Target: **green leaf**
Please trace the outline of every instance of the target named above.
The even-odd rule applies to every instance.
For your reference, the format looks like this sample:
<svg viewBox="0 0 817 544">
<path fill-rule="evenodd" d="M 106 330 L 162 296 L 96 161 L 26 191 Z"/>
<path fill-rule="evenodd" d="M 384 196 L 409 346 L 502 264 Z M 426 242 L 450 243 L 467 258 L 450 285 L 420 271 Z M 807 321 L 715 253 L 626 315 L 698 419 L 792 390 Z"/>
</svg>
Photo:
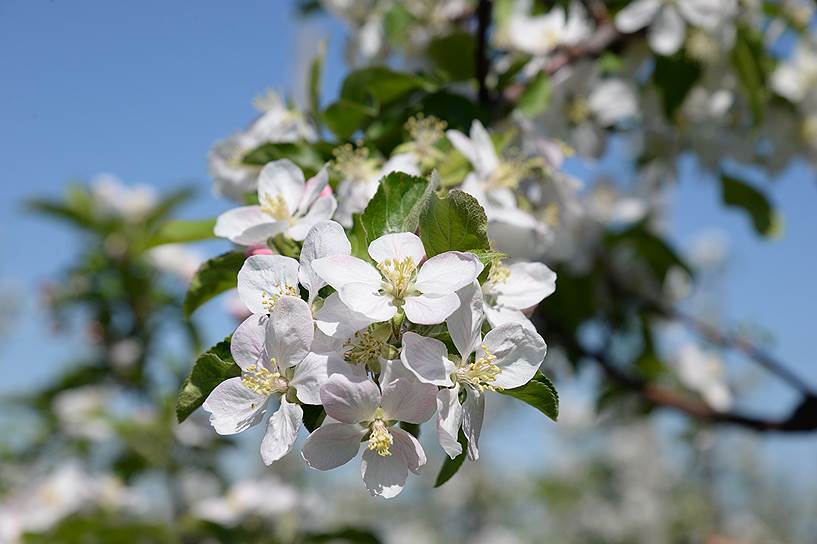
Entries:
<svg viewBox="0 0 817 544">
<path fill-rule="evenodd" d="M 319 405 L 302 404 L 303 414 L 303 423 L 305 427 L 310 433 L 320 426 L 325 418 L 326 414 L 324 408 Z"/>
<path fill-rule="evenodd" d="M 290 143 L 265 143 L 251 151 L 243 157 L 243 162 L 249 165 L 262 166 L 273 161 L 283 159 L 289 159 L 299 166 L 308 177 L 319 171 L 332 157 L 333 144 L 328 142 L 308 142 L 302 141 Z"/>
<path fill-rule="evenodd" d="M 341 99 L 332 104 L 324 110 L 321 117 L 325 125 L 341 140 L 348 140 L 356 132 L 362 129 L 364 125 L 374 119 L 378 112 L 375 108 L 349 100 Z"/>
<path fill-rule="evenodd" d="M 539 72 L 528 84 L 520 97 L 515 110 L 527 117 L 533 117 L 544 112 L 547 108 L 550 102 L 551 90 L 550 80 L 548 74 L 544 72 Z"/>
<path fill-rule="evenodd" d="M 429 200 L 428 204 L 420 215 L 420 236 L 423 242 L 428 258 L 450 250 L 461 251 L 486 250 L 490 248 L 487 232 L 487 218 L 485 212 L 473 196 L 458 190 L 453 190 L 444 198 L 435 197 Z"/>
<path fill-rule="evenodd" d="M 358 544 L 381 544 L 381 541 L 375 533 L 367 529 L 352 527 L 346 527 L 324 532 L 304 533 L 295 541 L 304 544 L 341 543 Z"/>
<path fill-rule="evenodd" d="M 458 436 L 458 443 L 461 445 L 462 449 L 461 453 L 456 457 L 452 459 L 446 454 L 444 462 L 437 476 L 434 487 L 440 487 L 456 474 L 462 465 L 466 457 L 467 447 L 467 438 L 461 429 Z"/>
<path fill-rule="evenodd" d="M 682 51 L 670 57 L 657 56 L 653 78 L 660 92 L 664 113 L 669 120 L 674 119 L 675 114 L 682 105 L 687 96 L 695 84 L 700 78 L 702 70 L 699 64 L 686 58 Z"/>
<path fill-rule="evenodd" d="M 558 418 L 559 408 L 559 400 L 557 391 L 551 381 L 541 372 L 537 372 L 531 380 L 523 386 L 512 389 L 499 390 L 499 392 L 505 395 L 510 396 L 527 403 L 540 411 L 555 422 Z"/>
<path fill-rule="evenodd" d="M 229 338 L 217 344 L 197 358 L 189 376 L 183 384 L 177 398 L 176 405 L 176 413 L 178 421 L 182 422 L 200 406 L 215 387 L 227 379 L 241 375 L 241 369 L 233 360 L 230 354 L 230 342 Z"/>
<path fill-rule="evenodd" d="M 768 75 L 771 70 L 771 60 L 765 51 L 762 35 L 755 29 L 744 24 L 738 24 L 735 44 L 731 54 L 731 60 L 743 90 L 747 97 L 752 110 L 755 125 L 762 122 L 768 97 L 767 86 Z"/>
<path fill-rule="evenodd" d="M 454 32 L 454 33 L 431 40 L 426 50 L 426 54 L 440 72 L 452 81 L 463 81 L 475 77 L 476 69 L 476 45 L 474 37 L 471 33 L 463 32 Z"/>
<path fill-rule="evenodd" d="M 243 252 L 228 252 L 208 260 L 200 266 L 190 284 L 184 301 L 183 308 L 185 317 L 189 318 L 196 309 L 219 294 L 237 286 L 237 275 L 246 258 Z"/>
<path fill-rule="evenodd" d="M 310 64 L 308 83 L 309 108 L 310 114 L 314 121 L 320 122 L 320 97 L 322 74 L 326 51 L 326 41 L 321 41 L 318 47 L 318 52 Z"/>
<path fill-rule="evenodd" d="M 213 231 L 216 219 L 204 219 L 202 220 L 175 220 L 164 223 L 147 241 L 146 248 L 172 243 L 181 243 L 205 240 L 215 238 Z"/>
<path fill-rule="evenodd" d="M 429 200 L 433 190 L 433 184 L 425 179 L 400 172 L 392 172 L 382 179 L 375 195 L 369 203 L 361 216 L 361 224 L 365 233 L 367 245 L 377 238 L 385 234 L 400 232 L 413 232 L 417 229 L 421 211 Z"/>
<path fill-rule="evenodd" d="M 627 247 L 634 251 L 637 257 L 644 261 L 659 281 L 663 282 L 669 270 L 676 266 L 681 268 L 691 275 L 692 270 L 667 241 L 654 234 L 642 223 L 633 226 L 619 233 L 608 234 L 607 244 L 612 247 L 622 246 Z"/>
<path fill-rule="evenodd" d="M 421 76 L 395 71 L 383 66 L 373 66 L 353 71 L 345 78 L 341 91 L 341 99 L 362 104 L 370 104 L 373 99 L 375 105 L 387 104 L 412 91 L 421 90 L 432 91 L 436 89 L 436 85 Z"/>
<path fill-rule="evenodd" d="M 476 255 L 482 263 L 486 266 L 495 260 L 500 260 L 500 261 L 509 257 L 509 255 L 505 253 L 497 251 L 491 250 L 470 250 L 470 252 Z"/>
<path fill-rule="evenodd" d="M 145 224 L 150 225 L 154 225 L 161 222 L 166 219 L 182 205 L 190 201 L 195 195 L 195 189 L 191 187 L 183 187 L 168 194 L 161 199 L 156 206 L 151 209 L 144 219 Z"/>
<path fill-rule="evenodd" d="M 721 175 L 722 197 L 723 203 L 728 206 L 740 209 L 748 214 L 757 233 L 763 236 L 772 237 L 780 233 L 781 227 L 781 221 L 766 195 L 751 185 L 734 177 L 723 174 Z"/>
</svg>

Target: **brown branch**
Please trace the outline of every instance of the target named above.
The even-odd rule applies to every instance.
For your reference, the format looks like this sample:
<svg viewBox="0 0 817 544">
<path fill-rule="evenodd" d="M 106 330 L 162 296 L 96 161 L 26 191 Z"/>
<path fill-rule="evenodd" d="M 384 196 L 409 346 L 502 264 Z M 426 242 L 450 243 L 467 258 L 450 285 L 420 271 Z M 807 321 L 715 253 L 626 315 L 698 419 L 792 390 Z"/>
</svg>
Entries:
<svg viewBox="0 0 817 544">
<path fill-rule="evenodd" d="M 490 103 L 490 95 L 487 86 L 487 78 L 490 68 L 490 61 L 488 55 L 488 51 L 487 34 L 491 23 L 492 9 L 492 0 L 479 0 L 477 8 L 477 38 L 475 64 L 478 87 L 478 97 L 481 104 L 486 105 Z"/>
</svg>

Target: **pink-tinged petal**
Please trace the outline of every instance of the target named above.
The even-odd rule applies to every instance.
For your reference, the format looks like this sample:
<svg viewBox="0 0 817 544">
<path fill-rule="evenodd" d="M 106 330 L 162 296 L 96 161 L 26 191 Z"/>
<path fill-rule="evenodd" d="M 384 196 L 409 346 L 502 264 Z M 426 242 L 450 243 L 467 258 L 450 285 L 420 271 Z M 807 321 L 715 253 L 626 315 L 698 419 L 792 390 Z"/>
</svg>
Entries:
<svg viewBox="0 0 817 544">
<path fill-rule="evenodd" d="M 257 424 L 265 412 L 267 397 L 259 394 L 246 387 L 239 376 L 224 381 L 214 388 L 203 404 L 204 410 L 210 413 L 210 422 L 218 434 L 227 435 L 239 433 Z"/>
<path fill-rule="evenodd" d="M 306 302 L 298 298 L 284 295 L 275 305 L 270 315 L 266 332 L 266 350 L 269 357 L 274 358 L 279 369 L 285 369 L 301 362 L 307 355 L 314 339 L 314 326 L 310 309 Z"/>
<path fill-rule="evenodd" d="M 368 283 L 348 283 L 341 288 L 337 293 L 346 306 L 359 313 L 376 322 L 380 322 L 390 320 L 395 314 L 397 309 L 393 304 L 392 298 L 386 295 L 378 293 L 380 286 L 373 286 Z"/>
<path fill-rule="evenodd" d="M 381 384 L 382 394 L 382 400 L 380 404 L 385 414 L 386 419 L 395 420 L 418 424 L 427 421 L 434 413 L 436 409 L 436 395 L 437 389 L 435 385 L 420 383 L 412 378 L 400 377 L 387 382 L 383 380 Z"/>
<path fill-rule="evenodd" d="M 371 495 L 386 498 L 393 498 L 401 492 L 405 484 L 408 474 L 408 469 L 406 461 L 402 455 L 396 455 L 382 456 L 371 450 L 366 450 L 363 454 L 361 468 L 361 473 L 365 486 Z"/>
<path fill-rule="evenodd" d="M 496 294 L 496 304 L 521 310 L 535 306 L 545 298 L 553 293 L 556 288 L 556 274 L 542 263 L 534 262 L 521 262 L 512 264 L 508 268 L 510 273 L 506 280 L 493 286 L 493 290 Z"/>
<path fill-rule="evenodd" d="M 368 253 L 376 263 L 381 263 L 389 259 L 401 261 L 406 258 L 411 258 L 415 265 L 419 265 L 425 255 L 425 250 L 422 242 L 419 237 L 412 233 L 405 232 L 384 235 L 371 242 L 368 248 Z"/>
<path fill-rule="evenodd" d="M 268 319 L 266 315 L 253 314 L 243 321 L 232 335 L 230 347 L 231 354 L 236 363 L 244 370 L 251 365 L 260 364 L 265 364 L 262 360 L 266 330 L 266 324 Z"/>
<path fill-rule="evenodd" d="M 354 333 L 367 327 L 371 324 L 377 322 L 363 314 L 354 311 L 344 304 L 337 293 L 332 293 L 325 300 L 323 305 L 316 315 L 316 326 L 323 333 L 331 337 L 343 340 L 350 338 Z"/>
<path fill-rule="evenodd" d="M 468 440 L 468 447 L 467 452 L 469 460 L 474 461 L 478 460 L 479 456 L 478 444 L 484 417 L 484 405 L 485 401 L 484 396 L 479 391 L 472 388 L 468 388 L 465 402 L 462 406 L 463 410 L 462 427 L 464 433 Z"/>
<path fill-rule="evenodd" d="M 618 30 L 623 33 L 631 33 L 641 29 L 648 25 L 655 17 L 661 6 L 661 0 L 637 0 L 630 3 L 615 16 L 615 25 Z"/>
<path fill-rule="evenodd" d="M 298 215 L 305 215 L 314 202 L 321 196 L 323 191 L 328 187 L 328 171 L 325 166 L 314 176 L 308 180 L 307 179 L 302 197 L 298 205 Z M 329 193 L 331 195 L 331 187 Z"/>
<path fill-rule="evenodd" d="M 290 214 L 294 215 L 305 191 L 305 183 L 303 172 L 294 163 L 287 159 L 282 159 L 269 163 L 264 166 L 259 174 L 258 183 L 258 196 L 262 207 L 267 200 L 282 197 Z"/>
<path fill-rule="evenodd" d="M 332 354 L 322 354 L 309 352 L 303 360 L 294 367 L 294 373 L 293 377 L 289 382 L 290 386 L 295 388 L 298 400 L 303 403 L 317 405 L 321 404 L 320 393 L 320 388 L 325 384 L 328 379 L 328 361 Z"/>
<path fill-rule="evenodd" d="M 417 274 L 415 286 L 420 292 L 430 295 L 446 295 L 457 291 L 473 282 L 483 270 L 484 266 L 474 254 L 454 251 L 450 251 L 436 255 L 424 263 Z"/>
<path fill-rule="evenodd" d="M 392 454 L 402 456 L 407 467 L 413 474 L 419 474 L 427 460 L 424 450 L 418 440 L 411 434 L 397 427 L 392 427 L 390 431 L 393 437 L 393 443 L 391 447 Z"/>
<path fill-rule="evenodd" d="M 460 302 L 456 292 L 441 296 L 425 295 L 407 297 L 405 301 L 404 307 L 406 318 L 413 323 L 426 325 L 439 324 L 446 320 L 459 306 Z"/>
<path fill-rule="evenodd" d="M 437 430 L 438 440 L 442 448 L 451 459 L 453 459 L 462 453 L 462 447 L 458 440 L 459 431 L 462 423 L 462 407 L 459 401 L 459 387 L 441 389 L 437 394 L 437 409 L 438 413 L 437 426 Z"/>
<path fill-rule="evenodd" d="M 405 368 L 409 370 L 420 382 L 440 386 L 449 387 L 453 385 L 450 376 L 454 369 L 454 365 L 448 358 L 448 351 L 444 343 L 436 339 L 422 336 L 412 332 L 405 332 L 402 339 L 402 349 L 400 358 Z"/>
<path fill-rule="evenodd" d="M 302 456 L 311 468 L 319 470 L 330 470 L 343 465 L 355 457 L 360 449 L 361 440 L 366 432 L 365 428 L 359 426 L 342 423 L 324 423 L 324 425 L 315 430 L 304 443 L 302 450 Z"/>
<path fill-rule="evenodd" d="M 336 222 L 327 220 L 315 223 L 305 236 L 299 259 L 300 266 L 299 273 L 299 280 L 310 293 L 310 302 L 314 301 L 318 291 L 327 284 L 312 268 L 312 262 L 317 259 L 334 255 L 349 255 L 351 251 L 351 245 L 342 226 Z"/>
<path fill-rule="evenodd" d="M 248 258 L 244 263 L 238 274 L 237 281 L 238 294 L 242 301 L 253 314 L 266 314 L 270 312 L 274 302 L 285 292 L 297 288 L 298 278 L 298 262 L 293 258 L 277 255 L 256 255 Z"/>
<path fill-rule="evenodd" d="M 340 374 L 332 374 L 321 389 L 320 394 L 321 400 L 327 414 L 336 420 L 344 423 L 355 424 L 365 421 L 370 420 L 381 401 L 381 393 L 377 385 L 372 380 L 354 381 Z"/>
<path fill-rule="evenodd" d="M 282 230 L 283 225 L 277 225 L 272 217 L 262 211 L 259 206 L 246 206 L 231 209 L 218 216 L 214 230 L 214 234 L 219 237 L 228 239 L 234 243 L 247 246 L 265 242 L 267 238 Z"/>
<path fill-rule="evenodd" d="M 300 405 L 296 403 L 291 403 L 283 396 L 278 410 L 270 417 L 267 429 L 262 441 L 260 450 L 263 462 L 268 465 L 280 459 L 290 452 L 296 440 L 303 418 L 303 411 Z"/>
<path fill-rule="evenodd" d="M 368 263 L 358 258 L 347 255 L 334 255 L 326 257 L 319 258 L 312 261 L 311 265 L 314 272 L 327 283 L 339 292 L 346 285 L 350 283 L 364 283 L 371 286 L 375 289 L 379 289 L 382 279 L 380 272 Z"/>
<path fill-rule="evenodd" d="M 330 220 L 334 213 L 337 207 L 337 202 L 333 196 L 319 197 L 309 209 L 307 213 L 301 217 L 297 219 L 295 223 L 287 232 L 292 239 L 299 241 L 303 241 L 312 227 L 319 222 Z"/>
<path fill-rule="evenodd" d="M 492 384 L 498 387 L 509 389 L 524 385 L 532 378 L 543 361 L 547 351 L 546 344 L 540 335 L 533 329 L 516 323 L 502 325 L 492 330 L 483 338 L 483 343 L 496 358 L 494 363 L 502 370 Z"/>
<path fill-rule="evenodd" d="M 481 328 L 484 321 L 486 308 L 484 306 L 482 291 L 477 280 L 457 291 L 459 306 L 446 320 L 447 327 L 452 340 L 462 359 L 466 359 L 474 351 L 481 340 Z"/>
</svg>

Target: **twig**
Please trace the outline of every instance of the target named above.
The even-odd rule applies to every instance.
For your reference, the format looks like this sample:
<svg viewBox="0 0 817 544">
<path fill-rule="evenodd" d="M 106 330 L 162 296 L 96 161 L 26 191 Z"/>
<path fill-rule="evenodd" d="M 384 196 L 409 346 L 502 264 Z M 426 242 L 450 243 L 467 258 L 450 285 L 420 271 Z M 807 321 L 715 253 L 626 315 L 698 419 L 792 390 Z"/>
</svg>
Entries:
<svg viewBox="0 0 817 544">
<path fill-rule="evenodd" d="M 479 0 L 477 10 L 477 37 L 475 66 L 478 85 L 478 96 L 480 104 L 487 105 L 490 101 L 490 96 L 486 81 L 490 67 L 490 62 L 488 56 L 487 35 L 491 21 L 492 7 L 492 0 Z"/>
</svg>

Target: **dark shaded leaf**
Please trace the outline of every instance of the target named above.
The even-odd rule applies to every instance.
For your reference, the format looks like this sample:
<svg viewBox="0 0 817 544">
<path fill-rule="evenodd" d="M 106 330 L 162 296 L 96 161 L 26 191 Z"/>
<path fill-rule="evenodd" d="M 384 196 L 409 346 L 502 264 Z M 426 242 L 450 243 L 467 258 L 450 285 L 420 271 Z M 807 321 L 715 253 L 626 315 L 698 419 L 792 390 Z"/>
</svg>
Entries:
<svg viewBox="0 0 817 544">
<path fill-rule="evenodd" d="M 458 190 L 453 190 L 446 197 L 440 198 L 435 196 L 430 200 L 420 216 L 420 236 L 423 242 L 428 257 L 452 250 L 459 251 L 486 250 L 490 248 L 487 232 L 487 218 L 484 211 L 475 198 L 468 194 Z"/>
<path fill-rule="evenodd" d="M 241 375 L 241 369 L 233 360 L 230 354 L 230 339 L 225 339 L 197 358 L 189 376 L 183 384 L 177 398 L 176 405 L 176 413 L 178 421 L 182 422 L 200 406 L 215 387 L 227 379 Z"/>
<path fill-rule="evenodd" d="M 765 194 L 748 183 L 726 174 L 721 174 L 722 197 L 723 203 L 727 206 L 740 209 L 749 215 L 755 230 L 758 234 L 769 237 L 775 235 L 779 229 L 779 222 L 774 209 Z"/>
<path fill-rule="evenodd" d="M 200 266 L 191 282 L 184 300 L 183 309 L 185 317 L 189 318 L 196 309 L 217 295 L 235 287 L 237 283 L 237 275 L 246 258 L 243 252 L 229 252 L 208 260 Z"/>
<path fill-rule="evenodd" d="M 436 478 L 434 487 L 440 487 L 453 477 L 460 468 L 465 460 L 467 449 L 467 438 L 461 429 L 458 436 L 458 442 L 462 448 L 462 452 L 456 458 L 452 459 L 446 455 L 442 466 Z"/>
<path fill-rule="evenodd" d="M 549 379 L 542 372 L 537 372 L 535 376 L 525 385 L 512 389 L 507 389 L 498 391 L 505 395 L 510 396 L 527 403 L 540 411 L 555 422 L 558 418 L 559 408 L 559 398 L 555 387 Z"/>
</svg>

